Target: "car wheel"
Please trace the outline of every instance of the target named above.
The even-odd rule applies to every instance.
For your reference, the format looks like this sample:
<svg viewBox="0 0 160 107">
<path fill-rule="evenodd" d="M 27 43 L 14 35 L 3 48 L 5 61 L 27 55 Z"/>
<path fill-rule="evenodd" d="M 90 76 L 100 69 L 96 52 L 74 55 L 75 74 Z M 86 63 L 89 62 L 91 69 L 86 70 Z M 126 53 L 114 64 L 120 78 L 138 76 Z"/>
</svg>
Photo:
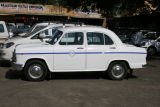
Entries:
<svg viewBox="0 0 160 107">
<path fill-rule="evenodd" d="M 47 68 L 46 64 L 41 61 L 37 60 L 31 60 L 33 61 L 29 61 L 26 65 L 24 69 L 24 72 L 27 80 L 32 81 L 43 81 L 45 78 L 47 74 L 48 69 Z"/>
<path fill-rule="evenodd" d="M 114 62 L 110 64 L 108 71 L 108 75 L 110 79 L 115 80 L 120 80 L 124 79 L 127 75 L 127 69 L 128 71 L 127 65 L 123 62 Z"/>
<path fill-rule="evenodd" d="M 147 54 L 150 56 L 152 56 L 156 54 L 156 48 L 154 47 L 149 47 L 147 50 Z"/>
</svg>

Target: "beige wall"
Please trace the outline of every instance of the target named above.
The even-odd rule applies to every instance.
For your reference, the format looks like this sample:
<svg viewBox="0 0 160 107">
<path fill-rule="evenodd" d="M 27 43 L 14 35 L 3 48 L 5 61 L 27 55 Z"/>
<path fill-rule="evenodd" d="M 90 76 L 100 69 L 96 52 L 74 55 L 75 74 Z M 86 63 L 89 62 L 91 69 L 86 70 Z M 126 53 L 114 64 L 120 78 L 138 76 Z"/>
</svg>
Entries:
<svg viewBox="0 0 160 107">
<path fill-rule="evenodd" d="M 76 17 L 91 18 L 102 18 L 100 14 L 88 14 L 81 12 L 83 13 L 79 13 L 74 11 L 68 11 L 67 8 L 61 7 L 61 6 L 45 5 L 32 4 L 22 3 L 14 3 L 4 2 L 0 2 L 0 13 L 4 14 L 6 13 L 10 13 L 15 14 L 13 13 L 17 14 L 18 13 L 25 14 L 23 13 L 28 14 L 39 14 L 54 15 L 58 15 L 67 16 Z"/>
</svg>

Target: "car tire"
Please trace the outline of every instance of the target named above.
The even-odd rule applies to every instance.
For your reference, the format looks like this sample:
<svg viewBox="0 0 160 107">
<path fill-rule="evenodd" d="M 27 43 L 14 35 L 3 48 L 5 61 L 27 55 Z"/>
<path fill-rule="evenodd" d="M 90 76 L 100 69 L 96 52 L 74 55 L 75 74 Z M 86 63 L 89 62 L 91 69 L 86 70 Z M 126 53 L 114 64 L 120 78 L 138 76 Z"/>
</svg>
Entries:
<svg viewBox="0 0 160 107">
<path fill-rule="evenodd" d="M 30 81 L 43 81 L 45 78 L 47 74 L 48 69 L 45 63 L 39 60 L 34 60 L 30 61 L 25 65 L 24 72 L 26 79 Z"/>
<path fill-rule="evenodd" d="M 150 56 L 152 56 L 156 54 L 156 48 L 154 47 L 149 47 L 147 50 L 147 54 Z"/>
<path fill-rule="evenodd" d="M 124 79 L 127 75 L 127 72 L 128 68 L 126 64 L 127 63 L 121 62 L 114 62 L 112 63 L 111 63 L 107 71 L 109 78 L 113 80 L 120 80 Z"/>
</svg>

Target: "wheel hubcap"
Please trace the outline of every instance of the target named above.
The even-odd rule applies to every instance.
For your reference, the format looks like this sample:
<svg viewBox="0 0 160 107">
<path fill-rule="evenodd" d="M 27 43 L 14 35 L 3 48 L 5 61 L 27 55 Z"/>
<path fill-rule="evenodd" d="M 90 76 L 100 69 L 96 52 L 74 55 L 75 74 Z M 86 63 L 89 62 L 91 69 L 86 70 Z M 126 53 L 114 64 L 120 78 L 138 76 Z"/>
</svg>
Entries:
<svg viewBox="0 0 160 107">
<path fill-rule="evenodd" d="M 116 78 L 120 78 L 124 75 L 125 71 L 125 69 L 120 65 L 114 65 L 111 71 L 113 76 Z"/>
<path fill-rule="evenodd" d="M 30 66 L 29 71 L 30 78 L 31 77 L 35 79 L 40 78 L 43 74 L 44 71 L 43 70 L 40 65 L 32 65 L 34 66 Z"/>
</svg>

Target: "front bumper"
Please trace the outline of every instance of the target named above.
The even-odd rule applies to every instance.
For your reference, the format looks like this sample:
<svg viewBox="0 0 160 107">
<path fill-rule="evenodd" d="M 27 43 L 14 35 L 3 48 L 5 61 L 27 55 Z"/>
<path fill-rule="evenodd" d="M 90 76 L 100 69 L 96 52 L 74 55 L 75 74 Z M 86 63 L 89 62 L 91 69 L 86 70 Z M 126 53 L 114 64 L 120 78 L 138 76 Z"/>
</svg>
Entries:
<svg viewBox="0 0 160 107">
<path fill-rule="evenodd" d="M 149 67 L 147 66 L 149 65 L 145 64 L 141 66 L 143 67 L 141 68 L 144 68 Z"/>
<path fill-rule="evenodd" d="M 23 69 L 23 65 L 21 64 L 17 64 L 14 62 L 12 62 L 12 69 L 15 70 L 22 71 Z"/>
<path fill-rule="evenodd" d="M 12 51 L 4 49 L 0 49 L 0 59 L 5 60 L 10 60 L 11 62 L 12 55 Z"/>
</svg>

